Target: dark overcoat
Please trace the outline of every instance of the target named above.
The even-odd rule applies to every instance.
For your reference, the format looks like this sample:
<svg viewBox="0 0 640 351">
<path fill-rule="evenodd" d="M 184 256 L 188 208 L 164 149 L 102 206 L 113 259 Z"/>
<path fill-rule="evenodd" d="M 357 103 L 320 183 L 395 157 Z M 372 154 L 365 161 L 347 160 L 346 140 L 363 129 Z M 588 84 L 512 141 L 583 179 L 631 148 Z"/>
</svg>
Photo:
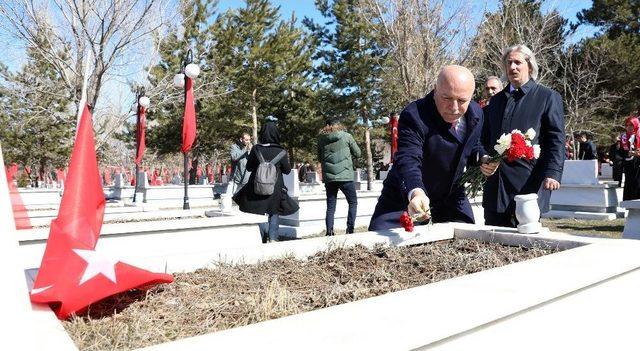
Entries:
<svg viewBox="0 0 640 351">
<path fill-rule="evenodd" d="M 494 212 L 505 213 L 515 208 L 514 196 L 520 194 L 538 193 L 541 212 L 548 211 L 550 192 L 540 189 L 545 178 L 551 178 L 560 182 L 565 158 L 565 135 L 563 106 L 561 96 L 555 91 L 537 83 L 532 78 L 519 89 L 510 93 L 510 85 L 491 98 L 491 103 L 484 108 L 484 125 L 482 139 L 485 151 L 494 152 L 495 143 L 503 133 L 509 133 L 515 129 L 525 132 L 532 127 L 536 134 L 533 144 L 539 144 L 541 149 L 539 159 L 530 161 L 521 159 L 511 162 L 503 161 L 494 175 L 488 177 L 483 190 L 483 207 Z"/>
<path fill-rule="evenodd" d="M 248 183 L 232 198 L 238 204 L 241 211 L 260 215 L 267 214 L 289 215 L 295 213 L 299 208 L 297 203 L 288 196 L 286 187 L 284 185 L 283 174 L 289 174 L 291 170 L 289 160 L 287 155 L 280 159 L 275 166 L 278 170 L 278 177 L 272 195 L 259 195 L 255 193 L 253 185 L 254 184 L 255 172 L 259 164 L 259 160 L 256 152 L 260 151 L 265 160 L 271 160 L 284 149 L 279 144 L 257 144 L 252 149 L 248 157 L 247 164 L 247 171 L 251 173 Z"/>
<path fill-rule="evenodd" d="M 383 184 L 383 189 L 370 224 L 370 230 L 378 230 L 399 227 L 399 218 L 402 212 L 406 210 L 408 205 L 408 192 L 416 188 L 422 188 L 430 199 L 433 222 L 457 221 L 461 222 L 474 223 L 473 213 L 463 187 L 458 183 L 467 163 L 475 164 L 480 153 L 481 145 L 479 141 L 483 123 L 483 113 L 477 102 L 471 102 L 464 116 L 466 123 L 466 132 L 463 140 L 456 132 L 451 124 L 446 122 L 437 111 L 433 91 L 425 97 L 409 104 L 400 115 L 398 130 L 398 150 L 394 156 L 394 164 Z"/>
</svg>

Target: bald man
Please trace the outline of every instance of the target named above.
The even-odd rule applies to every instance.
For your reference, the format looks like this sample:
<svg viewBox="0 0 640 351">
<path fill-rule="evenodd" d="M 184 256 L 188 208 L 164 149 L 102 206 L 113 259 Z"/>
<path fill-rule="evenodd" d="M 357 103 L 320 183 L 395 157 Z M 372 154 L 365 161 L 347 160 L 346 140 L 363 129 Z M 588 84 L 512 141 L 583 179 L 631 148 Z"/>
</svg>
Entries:
<svg viewBox="0 0 640 351">
<path fill-rule="evenodd" d="M 482 111 L 478 104 L 471 99 L 476 85 L 473 74 L 465 67 L 452 65 L 444 67 L 439 74 L 435 89 L 423 98 L 409 104 L 400 115 L 398 131 L 398 150 L 394 157 L 394 164 L 384 183 L 383 189 L 369 226 L 369 230 L 380 230 L 400 227 L 399 218 L 403 211 L 420 215 L 423 220 L 429 219 L 427 211 L 430 207 L 433 222 L 448 222 L 452 221 L 474 223 L 474 217 L 463 187 L 458 182 L 467 164 L 476 160 L 482 148 L 479 142 L 483 121 Z"/>
</svg>

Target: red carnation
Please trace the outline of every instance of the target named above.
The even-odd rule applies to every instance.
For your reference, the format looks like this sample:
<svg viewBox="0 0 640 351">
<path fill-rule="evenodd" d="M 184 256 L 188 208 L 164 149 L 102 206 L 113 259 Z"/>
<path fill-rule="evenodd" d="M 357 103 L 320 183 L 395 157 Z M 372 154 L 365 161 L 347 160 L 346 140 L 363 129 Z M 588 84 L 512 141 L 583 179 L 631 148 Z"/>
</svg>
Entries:
<svg viewBox="0 0 640 351">
<path fill-rule="evenodd" d="M 534 155 L 534 151 L 533 146 L 528 146 L 526 149 L 526 153 L 525 155 L 526 159 L 531 160 L 533 160 L 535 158 Z"/>
<path fill-rule="evenodd" d="M 404 211 L 401 216 L 400 219 L 400 223 L 403 228 L 408 232 L 412 232 L 414 228 L 413 220 L 412 219 L 406 211 Z"/>
<path fill-rule="evenodd" d="M 507 152 L 507 161 L 512 162 L 520 158 L 525 156 L 527 151 L 527 146 L 523 135 L 519 133 L 512 133 L 511 138 L 511 145 Z"/>
</svg>

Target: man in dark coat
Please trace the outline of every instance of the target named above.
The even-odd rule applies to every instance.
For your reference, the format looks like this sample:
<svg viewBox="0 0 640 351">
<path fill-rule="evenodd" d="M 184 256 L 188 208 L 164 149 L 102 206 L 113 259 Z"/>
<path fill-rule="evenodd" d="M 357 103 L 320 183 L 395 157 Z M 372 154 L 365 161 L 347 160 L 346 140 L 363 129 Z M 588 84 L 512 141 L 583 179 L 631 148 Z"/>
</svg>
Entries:
<svg viewBox="0 0 640 351">
<path fill-rule="evenodd" d="M 261 226 L 261 231 L 263 243 L 273 240 L 277 240 L 278 236 L 279 222 L 279 215 L 289 215 L 295 213 L 299 208 L 297 203 L 288 196 L 286 187 L 284 185 L 283 174 L 289 174 L 291 170 L 288 156 L 280 145 L 280 134 L 274 121 L 268 121 L 263 124 L 259 134 L 260 143 L 253 147 L 248 157 L 246 168 L 251 174 L 248 183 L 232 199 L 238 204 L 241 211 L 261 215 L 268 214 L 268 228 Z M 257 153 L 260 152 L 265 161 L 271 161 L 283 150 L 285 154 L 274 164 L 278 172 L 273 194 L 269 195 L 262 195 L 256 194 L 254 187 L 255 181 L 255 171 L 260 163 Z"/>
<path fill-rule="evenodd" d="M 474 77 L 468 69 L 460 66 L 446 66 L 439 74 L 435 89 L 425 97 L 409 104 L 400 115 L 399 126 L 398 150 L 394 158 L 394 164 L 384 183 L 383 189 L 370 223 L 369 230 L 381 230 L 400 226 L 399 219 L 403 211 L 408 211 L 411 215 L 418 214 L 425 220 L 429 218 L 426 212 L 430 209 L 433 222 L 455 221 L 473 223 L 474 219 L 471 207 L 465 194 L 464 187 L 459 184 L 459 180 L 468 161 L 475 161 L 481 147 L 479 142 L 483 121 L 482 111 L 477 103 L 471 100 L 475 86 Z"/>
<path fill-rule="evenodd" d="M 580 135 L 580 143 L 579 160 L 590 160 L 597 159 L 597 155 L 596 146 L 594 142 L 588 138 L 587 132 L 581 132 Z"/>
<path fill-rule="evenodd" d="M 492 97 L 491 102 L 484 110 L 484 127 L 482 139 L 484 149 L 491 152 L 499 137 L 516 129 L 525 132 L 531 127 L 536 133 L 533 144 L 539 144 L 541 150 L 539 159 L 531 161 L 520 159 L 513 162 L 504 161 L 493 175 L 489 176 L 483 189 L 483 203 L 485 218 L 485 224 L 510 227 L 516 227 L 514 196 L 521 194 L 538 193 L 541 212 L 547 212 L 550 190 L 559 190 L 565 155 L 565 138 L 563 105 L 560 95 L 555 91 L 535 82 L 538 72 L 538 67 L 534 56 L 530 49 L 523 45 L 516 45 L 507 49 L 503 56 L 504 69 L 510 83 L 504 90 Z"/>
</svg>

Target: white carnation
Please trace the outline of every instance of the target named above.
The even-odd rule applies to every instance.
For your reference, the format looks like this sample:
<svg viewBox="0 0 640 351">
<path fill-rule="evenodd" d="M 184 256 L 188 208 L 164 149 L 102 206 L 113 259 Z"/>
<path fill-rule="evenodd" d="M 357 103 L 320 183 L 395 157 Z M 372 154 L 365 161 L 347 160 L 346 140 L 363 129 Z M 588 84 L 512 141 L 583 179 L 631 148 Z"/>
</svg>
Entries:
<svg viewBox="0 0 640 351">
<path fill-rule="evenodd" d="M 540 146 L 537 144 L 535 145 L 533 145 L 534 158 L 539 158 L 541 149 L 540 150 Z"/>
<path fill-rule="evenodd" d="M 495 150 L 501 155 L 510 147 L 511 143 L 511 134 L 502 134 L 502 136 L 498 139 L 497 143 L 494 147 Z"/>
<path fill-rule="evenodd" d="M 516 129 L 515 129 L 513 130 L 512 130 L 511 134 L 514 134 L 515 133 L 523 135 L 523 134 L 520 130 Z"/>
<path fill-rule="evenodd" d="M 530 128 L 526 131 L 525 135 L 527 139 L 532 140 L 535 138 L 536 134 L 535 130 L 532 128 Z"/>
</svg>

